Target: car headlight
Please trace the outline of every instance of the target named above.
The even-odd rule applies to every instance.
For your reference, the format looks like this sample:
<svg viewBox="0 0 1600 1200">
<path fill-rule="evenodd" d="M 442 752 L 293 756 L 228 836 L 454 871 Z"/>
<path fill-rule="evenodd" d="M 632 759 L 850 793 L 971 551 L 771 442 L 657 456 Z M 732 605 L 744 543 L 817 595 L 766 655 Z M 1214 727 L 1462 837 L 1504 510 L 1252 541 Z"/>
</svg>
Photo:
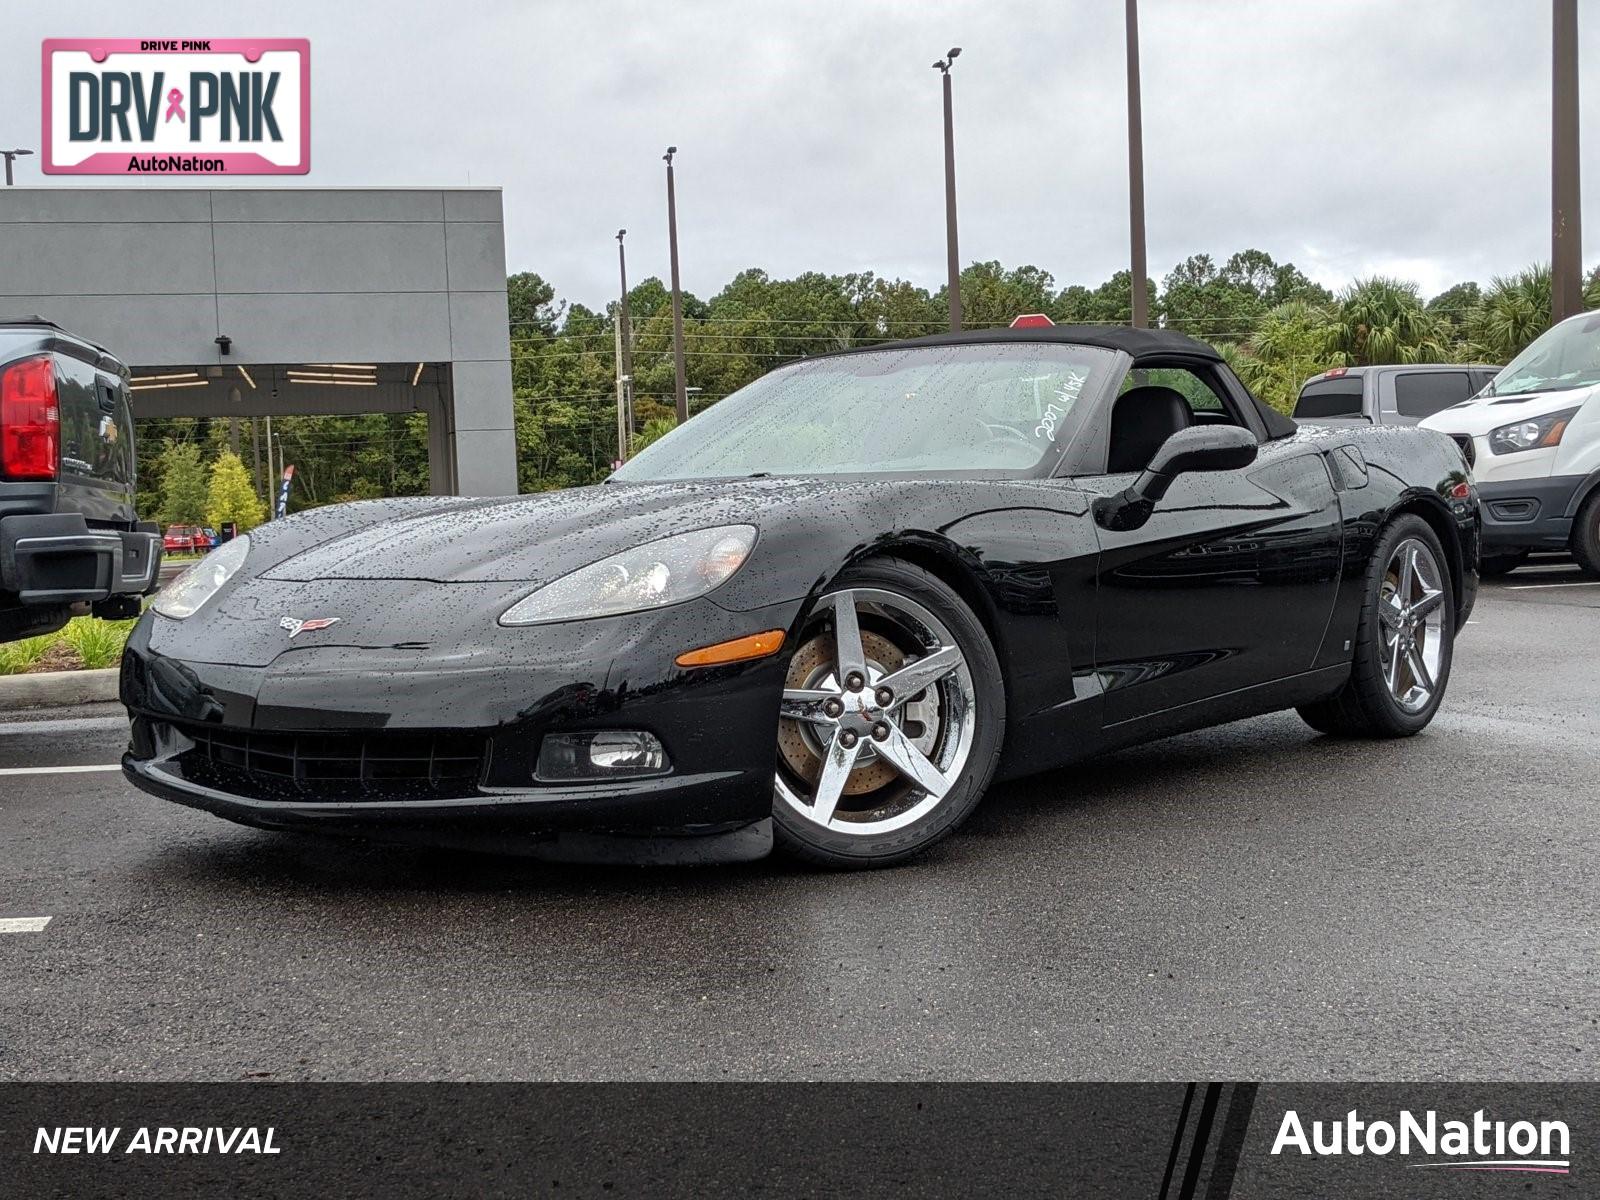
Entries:
<svg viewBox="0 0 1600 1200">
<path fill-rule="evenodd" d="M 747 525 L 732 525 L 698 530 L 659 539 L 580 568 L 540 588 L 508 609 L 499 619 L 502 626 L 519 626 L 623 614 L 668 606 L 704 595 L 730 578 L 746 560 L 756 540 L 757 528 Z"/>
<path fill-rule="evenodd" d="M 219 591 L 245 561 L 249 551 L 248 536 L 239 536 L 225 543 L 179 575 L 159 593 L 151 607 L 165 617 L 181 620 L 191 616 Z"/>
<path fill-rule="evenodd" d="M 1499 455 L 1558 445 L 1570 421 L 1578 411 L 1577 407 L 1493 429 L 1488 436 L 1489 447 L 1492 453 Z"/>
</svg>

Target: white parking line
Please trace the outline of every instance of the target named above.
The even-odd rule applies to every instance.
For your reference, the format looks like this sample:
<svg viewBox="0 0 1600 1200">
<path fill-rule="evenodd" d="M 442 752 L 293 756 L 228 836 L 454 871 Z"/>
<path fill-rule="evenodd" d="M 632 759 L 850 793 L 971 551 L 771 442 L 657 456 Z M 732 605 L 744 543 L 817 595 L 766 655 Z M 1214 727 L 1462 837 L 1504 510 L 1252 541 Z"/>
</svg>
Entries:
<svg viewBox="0 0 1600 1200">
<path fill-rule="evenodd" d="M 113 717 L 65 718 L 8 721 L 0 722 L 0 735 L 15 734 L 57 734 L 101 729 L 112 730 L 119 728 L 126 730 L 128 726 L 127 717 L 118 715 Z"/>
<path fill-rule="evenodd" d="M 90 773 L 115 772 L 122 769 L 120 764 L 111 764 L 107 765 L 77 765 L 46 767 L 0 768 L 0 776 L 15 776 Z"/>
<path fill-rule="evenodd" d="M 13 933 L 40 932 L 51 922 L 52 917 L 43 917 L 13 918 L 0 918 L 0 934 Z"/>
<path fill-rule="evenodd" d="M 1535 589 L 1583 586 L 1600 586 L 1600 581 L 1586 581 L 1573 580 L 1567 581 L 1537 584 L 1507 585 L 1507 590 L 1531 590 Z"/>
</svg>

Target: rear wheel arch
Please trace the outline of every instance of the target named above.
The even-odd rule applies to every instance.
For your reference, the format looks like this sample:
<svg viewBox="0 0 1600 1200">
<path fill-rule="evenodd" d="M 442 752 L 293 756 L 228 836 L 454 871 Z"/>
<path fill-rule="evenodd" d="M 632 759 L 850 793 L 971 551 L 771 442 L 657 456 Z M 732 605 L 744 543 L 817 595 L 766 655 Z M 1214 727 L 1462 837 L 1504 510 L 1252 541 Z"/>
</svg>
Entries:
<svg viewBox="0 0 1600 1200">
<path fill-rule="evenodd" d="M 1454 519 L 1441 501 L 1434 497 L 1418 495 L 1405 500 L 1395 506 L 1386 516 L 1378 535 L 1401 516 L 1408 514 L 1418 516 L 1430 526 L 1440 543 L 1446 558 L 1452 586 L 1452 595 L 1458 608 L 1462 604 L 1465 566 Z"/>
</svg>

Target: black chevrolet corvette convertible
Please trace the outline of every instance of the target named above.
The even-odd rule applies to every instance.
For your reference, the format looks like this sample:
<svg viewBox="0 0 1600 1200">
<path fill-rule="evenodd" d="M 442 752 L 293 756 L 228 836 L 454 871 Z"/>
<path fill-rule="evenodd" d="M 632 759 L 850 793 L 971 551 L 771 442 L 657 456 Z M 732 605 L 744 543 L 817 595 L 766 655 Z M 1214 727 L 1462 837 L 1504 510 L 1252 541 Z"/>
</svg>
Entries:
<svg viewBox="0 0 1600 1200">
<path fill-rule="evenodd" d="M 1399 738 L 1426 727 L 1446 691 L 1454 638 L 1475 600 L 1478 499 L 1459 450 L 1446 436 L 1414 429 L 1304 429 L 1254 400 L 1213 349 L 1173 332 L 1061 326 L 952 334 L 803 360 L 777 369 L 656 442 L 599 486 L 511 499 L 418 498 L 341 504 L 273 522 L 218 549 L 165 590 L 131 636 L 120 686 L 134 726 L 123 769 L 141 789 L 248 824 L 505 848 L 558 857 L 699 861 L 755 858 L 777 845 L 818 863 L 861 867 L 902 861 L 957 828 L 993 780 L 1058 767 L 1107 749 L 1293 706 L 1322 733 Z"/>
</svg>

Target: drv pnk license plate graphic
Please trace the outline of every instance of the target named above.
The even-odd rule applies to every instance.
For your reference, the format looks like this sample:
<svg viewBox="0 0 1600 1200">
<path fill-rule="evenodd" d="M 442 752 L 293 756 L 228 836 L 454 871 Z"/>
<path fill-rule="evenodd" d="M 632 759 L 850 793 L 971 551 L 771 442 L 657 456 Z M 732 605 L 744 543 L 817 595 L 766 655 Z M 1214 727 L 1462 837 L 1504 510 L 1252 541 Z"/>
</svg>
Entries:
<svg viewBox="0 0 1600 1200">
<path fill-rule="evenodd" d="M 225 175 L 306 174 L 310 167 L 310 80 L 308 39 L 73 39 L 46 39 L 42 48 L 43 171 L 47 174 L 158 175 Z"/>
</svg>

